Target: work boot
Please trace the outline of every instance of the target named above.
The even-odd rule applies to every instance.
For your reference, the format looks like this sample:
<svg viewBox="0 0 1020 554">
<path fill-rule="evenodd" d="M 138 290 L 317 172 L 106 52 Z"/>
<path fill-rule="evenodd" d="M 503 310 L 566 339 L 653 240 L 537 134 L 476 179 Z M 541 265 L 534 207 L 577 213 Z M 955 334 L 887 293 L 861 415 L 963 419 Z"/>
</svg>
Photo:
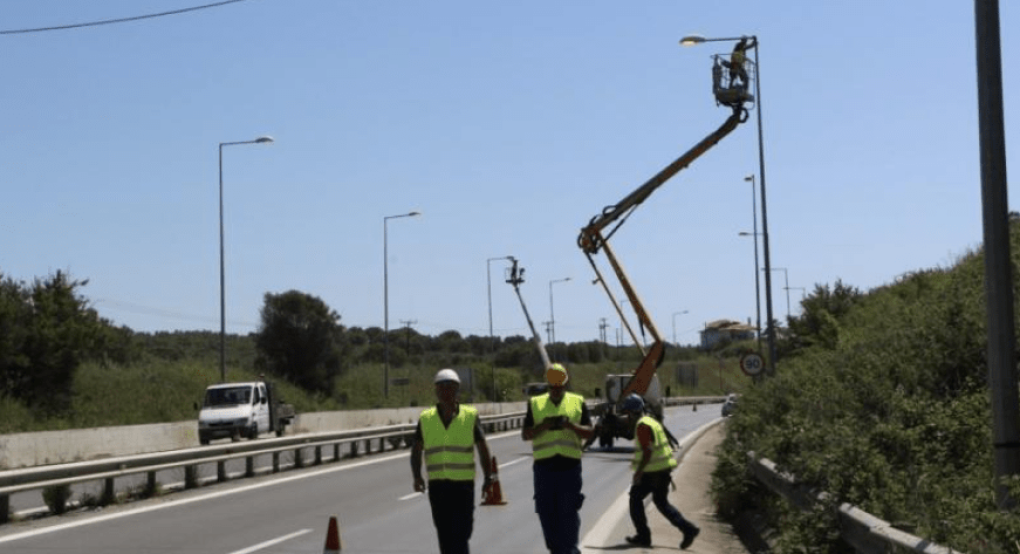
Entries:
<svg viewBox="0 0 1020 554">
<path fill-rule="evenodd" d="M 625 537 L 626 542 L 634 546 L 649 547 L 651 546 L 651 540 L 650 536 L 646 537 L 643 537 L 639 535 L 635 535 L 633 536 Z"/>
<path fill-rule="evenodd" d="M 694 541 L 694 540 L 700 532 L 699 528 L 695 527 L 689 532 L 685 532 L 683 540 L 680 544 L 680 549 L 687 549 Z"/>
</svg>

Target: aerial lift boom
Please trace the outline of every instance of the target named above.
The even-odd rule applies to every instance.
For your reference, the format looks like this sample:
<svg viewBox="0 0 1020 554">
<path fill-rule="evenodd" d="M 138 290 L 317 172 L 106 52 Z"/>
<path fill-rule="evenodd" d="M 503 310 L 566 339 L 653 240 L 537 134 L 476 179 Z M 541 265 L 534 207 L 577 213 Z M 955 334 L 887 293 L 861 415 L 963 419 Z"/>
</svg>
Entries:
<svg viewBox="0 0 1020 554">
<path fill-rule="evenodd" d="M 752 99 L 745 89 L 721 88 L 716 77 L 714 91 L 717 102 L 731 108 L 733 113 L 721 126 L 646 182 L 616 204 L 608 206 L 581 229 L 577 244 L 585 254 L 604 289 L 632 338 L 642 351 L 643 358 L 639 366 L 633 372 L 633 376 L 617 398 L 620 402 L 632 392 L 643 396 L 664 356 L 665 346 L 658 330 L 642 303 L 608 241 L 638 205 L 644 202 L 653 192 L 715 145 L 749 117 L 743 103 Z M 634 334 L 608 284 L 595 262 L 594 257 L 600 250 L 604 252 L 637 316 L 642 333 L 647 330 L 653 340 L 652 344 L 646 349 Z M 714 75 L 718 74 L 714 67 Z"/>
</svg>

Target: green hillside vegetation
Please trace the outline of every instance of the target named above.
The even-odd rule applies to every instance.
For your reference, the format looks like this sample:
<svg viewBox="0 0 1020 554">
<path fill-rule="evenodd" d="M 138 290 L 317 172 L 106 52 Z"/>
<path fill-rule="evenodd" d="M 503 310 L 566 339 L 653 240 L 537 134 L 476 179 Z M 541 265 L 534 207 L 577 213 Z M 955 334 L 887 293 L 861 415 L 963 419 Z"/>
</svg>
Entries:
<svg viewBox="0 0 1020 554">
<path fill-rule="evenodd" d="M 736 414 L 730 419 L 712 487 L 722 513 L 732 517 L 747 509 L 766 513 L 780 552 L 851 552 L 834 530 L 835 507 L 846 501 L 915 535 L 964 552 L 1016 552 L 1020 543 L 1020 519 L 1016 511 L 1000 512 L 995 505 L 984 289 L 984 262 L 980 251 L 963 256 L 953 267 L 916 272 L 898 278 L 894 283 L 863 294 L 837 283 L 837 288 L 818 287 L 804 303 L 804 315 L 790 322 L 791 336 L 784 343 L 776 375 L 745 391 Z M 746 451 L 769 458 L 800 481 L 832 494 L 831 505 L 810 514 L 799 513 L 746 475 Z M 1020 224 L 1015 216 L 1011 218 L 1012 244 L 1020 244 Z M 1013 248 L 1013 275 L 1020 275 L 1020 254 Z M 1020 498 L 1020 480 L 1009 483 L 1013 498 Z"/>
<path fill-rule="evenodd" d="M 219 381 L 219 333 L 206 331 L 141 333 L 114 327 L 97 316 L 81 292 L 87 283 L 60 273 L 29 285 L 6 280 L 0 288 L 0 329 L 19 329 L 0 342 L 0 433 L 8 433 L 194 420 L 205 387 Z M 439 368 L 471 369 L 474 383 L 465 383 L 461 397 L 472 402 L 523 401 L 523 384 L 542 380 L 541 362 L 533 342 L 520 336 L 491 339 L 448 331 L 432 338 L 409 329 L 390 330 L 390 379 L 398 382 L 390 386 L 388 399 L 384 394 L 384 334 L 382 328 L 347 328 L 319 299 L 293 291 L 277 295 L 267 294 L 261 332 L 244 336 L 228 335 L 225 348 L 228 381 L 256 380 L 261 374 L 277 384 L 281 397 L 302 413 L 325 411 L 426 405 L 434 401 L 432 378 Z M 726 345 L 715 352 L 670 347 L 660 371 L 661 383 L 674 395 L 717 395 L 741 390 L 750 383 L 740 370 L 735 357 L 751 345 Z M 571 372 L 570 388 L 591 397 L 603 385 L 604 374 L 631 372 L 641 358 L 637 347 L 614 347 L 592 342 L 548 345 L 551 358 L 566 363 Z M 297 333 L 289 327 L 278 334 L 287 338 L 276 343 L 268 331 L 273 317 L 282 313 L 302 330 L 321 329 L 322 333 Z M 680 362 L 700 368 L 701 378 L 696 387 L 679 385 L 676 368 Z M 286 350 L 296 348 L 301 352 L 300 367 L 289 367 L 280 361 L 296 357 Z M 66 308 L 61 312 L 38 309 L 46 297 Z"/>
</svg>

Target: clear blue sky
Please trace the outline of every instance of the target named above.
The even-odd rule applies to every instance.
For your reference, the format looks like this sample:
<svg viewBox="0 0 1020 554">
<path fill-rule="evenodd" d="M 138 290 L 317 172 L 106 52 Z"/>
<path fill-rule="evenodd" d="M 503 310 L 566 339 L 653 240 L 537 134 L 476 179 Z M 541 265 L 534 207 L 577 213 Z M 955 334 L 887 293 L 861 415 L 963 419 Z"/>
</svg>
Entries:
<svg viewBox="0 0 1020 554">
<path fill-rule="evenodd" d="M 226 147 L 224 153 L 227 312 L 228 332 L 255 332 L 264 294 L 296 289 L 322 298 L 350 326 L 383 326 L 383 217 L 419 210 L 423 217 L 389 220 L 389 324 L 433 335 L 452 329 L 464 334 L 488 335 L 487 258 L 514 255 L 527 270 L 522 290 L 536 324 L 550 319 L 550 280 L 573 278 L 553 285 L 557 340 L 597 340 L 600 317 L 607 319 L 611 341 L 620 322 L 576 244 L 578 230 L 605 207 L 618 201 L 721 124 L 729 113 L 712 102 L 709 55 L 730 50 L 728 42 L 681 48 L 677 40 L 691 32 L 719 38 L 753 33 L 759 37 L 771 262 L 787 269 L 790 288 L 843 282 L 868 291 L 912 270 L 946 266 L 982 243 L 973 2 L 860 0 L 853 2 L 712 2 L 571 0 L 498 2 L 454 1 L 251 0 L 181 15 L 65 31 L 0 35 L 0 184 L 0 273 L 26 282 L 62 269 L 90 282 L 82 291 L 103 317 L 136 330 L 219 329 L 218 143 L 272 135 L 275 144 Z M 617 233 L 612 243 L 665 339 L 693 343 L 706 321 L 755 318 L 753 241 L 737 235 L 752 228 L 752 189 L 743 177 L 758 172 L 757 135 L 753 118 L 654 194 Z M 208 0 L 36 0 L 0 4 L 0 31 L 128 17 L 197 6 Z M 498 262 L 491 263 L 494 333 L 528 335 L 523 314 Z M 1019 60 L 1017 4 L 1000 1 L 1004 60 Z M 1016 65 L 1004 66 L 1007 148 L 1015 146 Z M 787 311 L 782 271 L 773 274 L 774 314 L 784 319 Z M 794 315 L 802 292 L 789 291 Z"/>
</svg>

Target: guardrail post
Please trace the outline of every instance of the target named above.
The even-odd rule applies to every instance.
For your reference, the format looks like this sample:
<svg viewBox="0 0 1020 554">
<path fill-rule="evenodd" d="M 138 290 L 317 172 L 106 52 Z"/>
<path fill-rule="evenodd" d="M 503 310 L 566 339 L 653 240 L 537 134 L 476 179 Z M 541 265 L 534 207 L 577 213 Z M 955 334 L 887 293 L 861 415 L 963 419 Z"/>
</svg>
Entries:
<svg viewBox="0 0 1020 554">
<path fill-rule="evenodd" d="M 114 478 L 111 477 L 104 480 L 104 490 L 101 502 L 103 506 L 112 504 L 116 502 L 116 498 L 114 484 Z"/>
<path fill-rule="evenodd" d="M 185 466 L 185 488 L 187 489 L 198 488 L 198 481 L 197 466 L 193 465 Z"/>
<path fill-rule="evenodd" d="M 158 484 L 155 471 L 147 472 L 147 477 L 146 492 L 145 496 L 150 497 L 155 496 L 157 490 Z"/>
<path fill-rule="evenodd" d="M 9 523 L 9 518 L 10 502 L 9 495 L 0 495 L 0 523 Z"/>
<path fill-rule="evenodd" d="M 335 443 L 334 446 L 334 450 L 333 461 L 335 462 L 340 460 L 341 458 L 341 444 L 339 443 Z"/>
<path fill-rule="evenodd" d="M 322 463 L 322 449 L 321 445 L 319 445 L 315 447 L 315 458 L 314 465 L 321 465 Z"/>
<path fill-rule="evenodd" d="M 350 443 L 351 453 L 351 458 L 355 458 L 359 456 L 359 452 L 358 443 L 357 441 L 353 441 Z"/>
<path fill-rule="evenodd" d="M 385 439 L 380 437 L 379 442 L 379 452 L 385 452 Z"/>
<path fill-rule="evenodd" d="M 248 456 L 246 459 L 246 471 L 245 473 L 246 477 L 253 477 L 255 474 L 255 465 L 254 456 Z"/>
<path fill-rule="evenodd" d="M 217 462 L 217 479 L 219 482 L 223 482 L 227 480 L 226 467 L 225 469 L 226 462 L 222 460 Z"/>
<path fill-rule="evenodd" d="M 366 438 L 365 443 L 365 451 L 366 455 L 370 455 L 372 453 L 371 444 L 371 440 Z"/>
<path fill-rule="evenodd" d="M 272 468 L 273 473 L 280 473 L 280 452 L 272 452 L 272 462 L 273 470 Z"/>
<path fill-rule="evenodd" d="M 295 450 L 295 467 L 300 468 L 304 468 L 304 462 L 302 453 L 302 449 L 300 447 Z"/>
</svg>

